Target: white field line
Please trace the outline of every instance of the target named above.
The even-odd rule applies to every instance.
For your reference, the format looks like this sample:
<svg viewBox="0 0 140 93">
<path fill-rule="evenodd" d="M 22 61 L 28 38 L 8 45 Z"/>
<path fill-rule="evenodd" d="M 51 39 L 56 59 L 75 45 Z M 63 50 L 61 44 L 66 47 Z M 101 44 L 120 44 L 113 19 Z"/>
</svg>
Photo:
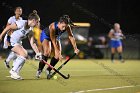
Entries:
<svg viewBox="0 0 140 93">
<path fill-rule="evenodd" d="M 103 70 L 60 70 L 66 72 L 68 71 L 77 72 L 83 71 L 82 72 L 84 71 L 85 72 L 91 71 L 93 72 L 100 71 L 105 71 Z M 23 71 L 36 71 L 34 70 L 26 70 L 26 69 Z M 2 72 L 6 70 L 1 70 L 0 72 Z"/>
<path fill-rule="evenodd" d="M 112 90 L 122 89 L 126 88 L 137 87 L 135 86 L 120 86 L 122 87 L 118 87 L 106 88 L 94 89 L 87 90 L 83 90 L 75 92 L 68 92 L 71 93 L 84 93 L 88 92 L 99 91 Z M 139 86 L 140 86 L 140 85 L 136 85 Z"/>
</svg>

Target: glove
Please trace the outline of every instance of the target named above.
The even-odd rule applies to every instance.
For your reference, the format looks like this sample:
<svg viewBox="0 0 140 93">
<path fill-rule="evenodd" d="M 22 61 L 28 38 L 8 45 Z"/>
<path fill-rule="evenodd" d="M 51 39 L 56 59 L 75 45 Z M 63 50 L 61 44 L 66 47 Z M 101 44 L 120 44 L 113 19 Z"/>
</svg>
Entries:
<svg viewBox="0 0 140 93">
<path fill-rule="evenodd" d="M 42 54 L 40 53 L 36 53 L 35 58 L 37 60 L 42 60 Z"/>
</svg>

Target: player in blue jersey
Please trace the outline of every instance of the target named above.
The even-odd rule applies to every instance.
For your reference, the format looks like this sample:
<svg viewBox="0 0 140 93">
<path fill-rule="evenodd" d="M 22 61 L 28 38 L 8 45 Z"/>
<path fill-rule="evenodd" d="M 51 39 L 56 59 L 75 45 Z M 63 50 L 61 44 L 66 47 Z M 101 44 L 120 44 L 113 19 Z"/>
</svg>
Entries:
<svg viewBox="0 0 140 93">
<path fill-rule="evenodd" d="M 121 62 L 125 62 L 124 61 L 122 57 L 123 48 L 122 47 L 122 43 L 121 39 L 124 39 L 125 38 L 120 28 L 120 24 L 119 23 L 115 23 L 114 26 L 114 28 L 110 30 L 109 34 L 108 35 L 110 39 L 111 55 L 111 61 L 114 62 L 114 57 L 115 51 L 117 51 L 119 55 L 119 59 Z"/>
<path fill-rule="evenodd" d="M 68 15 L 64 15 L 61 17 L 60 18 L 58 22 L 54 22 L 49 25 L 49 27 L 47 27 L 43 30 L 42 31 L 40 38 L 40 39 L 42 43 L 43 50 L 43 54 L 42 59 L 46 61 L 47 61 L 50 56 L 52 50 L 53 48 L 54 55 L 55 53 L 54 57 L 51 58 L 50 65 L 55 66 L 60 59 L 61 61 L 62 57 L 61 52 L 62 52 L 60 40 L 60 36 L 64 33 L 66 32 L 68 33 L 68 37 L 74 49 L 74 51 L 77 55 L 79 53 L 79 49 L 77 47 L 75 39 L 72 32 L 71 27 L 72 22 Z M 36 72 L 36 77 L 39 78 L 42 71 L 45 65 L 46 64 L 40 61 L 37 73 Z M 52 69 L 48 67 L 46 70 L 47 75 L 47 79 L 50 74 Z"/>
</svg>

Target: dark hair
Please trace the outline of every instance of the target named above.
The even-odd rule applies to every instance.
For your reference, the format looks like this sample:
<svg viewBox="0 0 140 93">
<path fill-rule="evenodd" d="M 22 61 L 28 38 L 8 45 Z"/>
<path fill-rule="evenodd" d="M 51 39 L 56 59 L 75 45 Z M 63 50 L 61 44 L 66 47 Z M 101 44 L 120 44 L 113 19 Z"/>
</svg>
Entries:
<svg viewBox="0 0 140 93">
<path fill-rule="evenodd" d="M 22 9 L 22 7 L 18 6 L 19 7 L 15 7 L 14 11 L 16 11 L 16 9 Z"/>
<path fill-rule="evenodd" d="M 69 16 L 67 15 L 62 15 L 64 16 L 60 17 L 59 21 L 60 23 L 63 22 L 70 25 L 73 25 L 73 23 Z"/>
<path fill-rule="evenodd" d="M 29 14 L 28 19 L 29 20 L 36 19 L 34 20 L 39 20 L 40 22 L 40 18 L 39 15 L 38 15 L 36 10 L 33 10 L 33 12 Z"/>
</svg>

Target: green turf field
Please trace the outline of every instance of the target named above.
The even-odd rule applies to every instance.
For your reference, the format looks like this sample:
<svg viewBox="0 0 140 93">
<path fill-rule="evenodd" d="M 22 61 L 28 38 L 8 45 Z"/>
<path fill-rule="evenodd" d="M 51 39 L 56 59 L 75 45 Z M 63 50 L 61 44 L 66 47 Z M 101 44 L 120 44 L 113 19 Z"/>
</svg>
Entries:
<svg viewBox="0 0 140 93">
<path fill-rule="evenodd" d="M 23 68 L 21 72 L 21 76 L 26 80 L 13 80 L 9 77 L 9 70 L 5 68 L 4 63 L 3 65 L 3 60 L 0 60 L 0 93 L 140 93 L 140 60 L 126 60 L 126 62 L 124 63 L 115 62 L 117 63 L 111 63 L 110 60 L 91 60 L 85 59 L 87 60 L 82 60 L 74 59 L 76 60 L 71 60 L 61 71 L 62 73 L 67 74 L 69 73 L 71 75 L 70 79 L 66 80 L 62 79 L 57 73 L 58 79 L 56 80 L 52 79 L 47 81 L 46 76 L 44 71 L 40 79 L 36 79 L 35 76 L 37 68 L 37 61 L 29 60 L 26 63 Z M 58 66 L 62 63 L 60 63 L 56 66 Z"/>
</svg>

